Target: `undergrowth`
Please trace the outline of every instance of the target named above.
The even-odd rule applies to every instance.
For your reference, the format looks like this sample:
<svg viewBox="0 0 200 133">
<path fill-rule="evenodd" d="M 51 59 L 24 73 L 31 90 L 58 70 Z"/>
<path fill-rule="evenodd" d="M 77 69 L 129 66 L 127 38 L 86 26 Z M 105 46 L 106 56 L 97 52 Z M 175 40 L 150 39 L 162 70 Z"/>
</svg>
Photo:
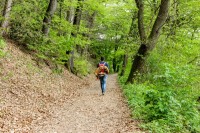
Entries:
<svg viewBox="0 0 200 133">
<path fill-rule="evenodd" d="M 4 49 L 6 45 L 6 44 L 3 39 L 0 38 L 0 58 L 4 57 L 5 56 L 5 52 Z"/>
<path fill-rule="evenodd" d="M 198 108 L 199 104 L 197 100 L 200 95 L 199 89 L 200 81 L 199 73 L 200 75 L 199 66 L 199 54 L 199 50 L 198 43 L 195 42 L 191 43 L 191 42 L 186 45 L 182 46 L 182 43 L 178 44 L 179 43 L 173 44 L 172 48 L 169 44 L 164 45 L 164 43 L 158 46 L 156 50 L 152 53 L 146 61 L 147 72 L 143 75 L 139 75 L 133 84 L 129 84 L 125 85 L 128 75 L 130 68 L 130 62 L 127 67 L 127 71 L 123 77 L 118 77 L 129 105 L 132 110 L 132 114 L 133 118 L 141 120 L 141 128 L 151 133 L 200 133 L 200 113 Z M 187 50 L 189 46 L 190 50 Z"/>
<path fill-rule="evenodd" d="M 148 83 L 135 83 L 135 84 L 123 86 L 124 92 L 125 95 L 128 100 L 128 103 L 131 109 L 132 109 L 132 113 L 133 117 L 142 120 L 141 128 L 153 133 L 196 133 L 200 132 L 200 115 L 197 109 L 197 104 L 192 98 L 187 95 L 188 93 L 188 88 L 182 89 L 180 93 L 172 88 L 165 87 Z"/>
</svg>

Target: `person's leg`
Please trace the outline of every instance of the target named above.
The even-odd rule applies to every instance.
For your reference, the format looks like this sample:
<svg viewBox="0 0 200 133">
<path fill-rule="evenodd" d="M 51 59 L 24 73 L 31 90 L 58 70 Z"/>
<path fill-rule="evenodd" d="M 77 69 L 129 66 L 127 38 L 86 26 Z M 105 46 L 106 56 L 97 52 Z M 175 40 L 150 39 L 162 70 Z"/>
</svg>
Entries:
<svg viewBox="0 0 200 133">
<path fill-rule="evenodd" d="M 104 94 L 106 90 L 106 84 L 107 76 L 106 74 L 103 78 L 103 82 L 101 83 L 103 83 L 102 90 L 103 95 Z"/>
<path fill-rule="evenodd" d="M 98 78 L 100 79 L 100 83 L 102 94 L 103 92 L 103 77 Z"/>
</svg>

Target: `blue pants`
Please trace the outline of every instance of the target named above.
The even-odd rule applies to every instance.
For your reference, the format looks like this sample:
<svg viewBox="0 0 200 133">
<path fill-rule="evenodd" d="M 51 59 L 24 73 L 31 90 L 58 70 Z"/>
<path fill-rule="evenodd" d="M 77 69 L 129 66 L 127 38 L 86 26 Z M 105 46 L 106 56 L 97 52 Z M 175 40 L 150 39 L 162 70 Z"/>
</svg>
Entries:
<svg viewBox="0 0 200 133">
<path fill-rule="evenodd" d="M 102 93 L 105 93 L 106 89 L 106 85 L 107 75 L 101 77 L 99 77 L 100 81 L 100 82 Z"/>
</svg>

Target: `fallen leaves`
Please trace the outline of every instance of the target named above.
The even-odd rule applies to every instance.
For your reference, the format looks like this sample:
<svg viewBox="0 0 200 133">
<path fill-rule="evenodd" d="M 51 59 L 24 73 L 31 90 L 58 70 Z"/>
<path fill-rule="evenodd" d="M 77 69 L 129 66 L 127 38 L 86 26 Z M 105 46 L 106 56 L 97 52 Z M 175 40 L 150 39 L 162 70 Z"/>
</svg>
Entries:
<svg viewBox="0 0 200 133">
<path fill-rule="evenodd" d="M 66 69 L 62 75 L 53 74 L 49 68 L 45 66 L 38 68 L 37 63 L 33 61 L 32 56 L 24 53 L 16 46 L 12 43 L 8 43 L 6 52 L 10 53 L 5 58 L 1 59 L 0 83 L 0 132 L 25 132 L 33 132 L 33 128 L 42 124 L 45 119 L 50 119 L 52 113 L 51 108 L 56 106 L 60 106 L 68 99 L 75 95 L 77 90 L 83 87 L 88 84 L 83 80 L 70 74 Z"/>
</svg>

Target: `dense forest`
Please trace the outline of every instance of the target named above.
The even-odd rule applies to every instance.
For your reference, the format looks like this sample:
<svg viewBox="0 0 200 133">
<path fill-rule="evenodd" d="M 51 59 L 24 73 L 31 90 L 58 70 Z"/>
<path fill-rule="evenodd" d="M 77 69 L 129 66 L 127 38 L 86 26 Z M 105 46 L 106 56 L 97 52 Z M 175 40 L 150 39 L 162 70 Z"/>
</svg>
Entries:
<svg viewBox="0 0 200 133">
<path fill-rule="evenodd" d="M 144 130 L 155 133 L 196 133 L 200 132 L 200 65 L 200 15 L 199 0 L 97 0 L 0 0 L 0 9 L 1 13 L 0 18 L 0 59 L 7 55 L 3 51 L 7 39 L 15 41 L 17 45 L 23 46 L 27 50 L 40 61 L 44 62 L 49 66 L 53 66 L 52 69 L 58 73 L 62 73 L 62 65 L 72 73 L 80 77 L 93 73 L 94 64 L 98 62 L 101 56 L 104 56 L 109 65 L 111 73 L 118 73 L 118 79 L 132 111 L 132 115 L 133 119 L 137 119 L 141 122 L 140 127 Z"/>
</svg>

